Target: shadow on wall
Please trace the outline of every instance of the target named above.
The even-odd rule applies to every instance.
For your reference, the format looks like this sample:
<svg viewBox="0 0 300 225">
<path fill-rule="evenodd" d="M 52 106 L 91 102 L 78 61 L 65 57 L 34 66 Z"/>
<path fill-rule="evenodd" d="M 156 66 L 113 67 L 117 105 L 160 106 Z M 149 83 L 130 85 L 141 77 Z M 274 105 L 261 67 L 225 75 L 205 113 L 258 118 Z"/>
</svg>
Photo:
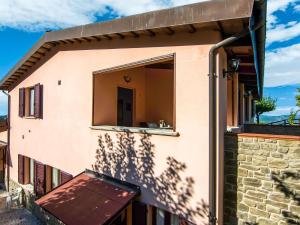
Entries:
<svg viewBox="0 0 300 225">
<path fill-rule="evenodd" d="M 297 172 L 282 172 L 281 174 L 273 172 L 271 173 L 271 177 L 274 182 L 276 189 L 285 195 L 286 199 L 292 199 L 296 206 L 300 206 L 300 196 L 299 192 L 296 192 L 297 187 L 299 187 L 300 179 L 300 175 L 299 171 Z M 287 223 L 293 225 L 300 225 L 300 218 L 298 213 L 298 216 L 295 212 L 294 213 L 292 207 L 291 210 L 282 210 L 281 214 L 286 222 Z"/>
<path fill-rule="evenodd" d="M 149 134 L 141 134 L 139 143 L 137 143 L 133 134 L 128 132 L 117 133 L 115 142 L 107 132 L 104 136 L 99 136 L 99 147 L 96 151 L 96 161 L 92 168 L 97 172 L 106 174 L 110 176 L 136 184 L 141 186 L 142 192 L 145 190 L 157 198 L 153 200 L 159 205 L 155 206 L 166 208 L 170 210 L 174 213 L 190 220 L 195 217 L 200 217 L 207 221 L 208 209 L 208 205 L 203 201 L 199 202 L 196 207 L 191 207 L 190 202 L 194 193 L 194 181 L 192 177 L 181 177 L 186 168 L 185 164 L 171 157 L 166 158 L 167 167 L 159 176 L 155 175 L 154 170 L 155 165 L 154 160 L 155 156 L 154 151 L 155 146 L 151 143 Z"/>
</svg>

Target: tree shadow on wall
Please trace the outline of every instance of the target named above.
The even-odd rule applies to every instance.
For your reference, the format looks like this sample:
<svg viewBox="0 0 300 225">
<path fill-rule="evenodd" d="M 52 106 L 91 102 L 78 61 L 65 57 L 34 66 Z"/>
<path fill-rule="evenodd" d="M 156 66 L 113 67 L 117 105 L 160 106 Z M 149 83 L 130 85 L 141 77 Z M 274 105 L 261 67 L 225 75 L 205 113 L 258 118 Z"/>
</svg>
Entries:
<svg viewBox="0 0 300 225">
<path fill-rule="evenodd" d="M 300 206 L 300 194 L 296 192 L 297 182 L 299 187 L 300 185 L 300 175 L 299 171 L 297 172 L 287 172 L 277 173 L 273 172 L 271 173 L 271 177 L 274 182 L 275 186 L 277 190 L 284 194 L 285 197 L 292 200 L 296 206 Z M 282 210 L 282 215 L 284 219 L 288 224 L 295 225 L 300 225 L 300 215 L 294 212 L 286 210 Z"/>
<path fill-rule="evenodd" d="M 107 132 L 104 136 L 99 136 L 98 142 L 99 147 L 96 151 L 96 162 L 92 167 L 94 171 L 106 174 L 113 177 L 140 185 L 142 190 L 150 191 L 157 198 L 152 200 L 157 203 L 162 205 L 157 205 L 158 207 L 162 206 L 169 209 L 174 213 L 181 216 L 186 219 L 190 219 L 196 217 L 201 217 L 205 220 L 207 220 L 208 210 L 208 206 L 203 200 L 194 207 L 189 205 L 194 193 L 194 181 L 192 177 L 182 177 L 182 173 L 186 170 L 186 165 L 172 157 L 168 157 L 166 161 L 167 167 L 159 176 L 154 173 L 155 162 L 154 161 L 155 156 L 154 151 L 155 146 L 151 143 L 149 134 L 141 134 L 138 144 L 133 134 L 128 132 L 117 133 L 115 141 Z"/>
</svg>

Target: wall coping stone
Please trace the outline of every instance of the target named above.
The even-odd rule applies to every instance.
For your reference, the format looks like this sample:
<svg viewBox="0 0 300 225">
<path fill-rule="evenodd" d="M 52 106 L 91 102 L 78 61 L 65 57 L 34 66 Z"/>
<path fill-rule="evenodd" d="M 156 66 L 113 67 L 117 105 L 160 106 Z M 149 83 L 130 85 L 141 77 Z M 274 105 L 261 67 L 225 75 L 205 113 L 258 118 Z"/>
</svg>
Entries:
<svg viewBox="0 0 300 225">
<path fill-rule="evenodd" d="M 245 137 L 262 138 L 279 139 L 287 140 L 291 140 L 300 141 L 300 136 L 284 135 L 280 135 L 266 134 L 250 133 L 240 133 L 236 134 L 232 133 L 226 133 L 226 135 L 229 135 L 241 137 Z"/>
</svg>

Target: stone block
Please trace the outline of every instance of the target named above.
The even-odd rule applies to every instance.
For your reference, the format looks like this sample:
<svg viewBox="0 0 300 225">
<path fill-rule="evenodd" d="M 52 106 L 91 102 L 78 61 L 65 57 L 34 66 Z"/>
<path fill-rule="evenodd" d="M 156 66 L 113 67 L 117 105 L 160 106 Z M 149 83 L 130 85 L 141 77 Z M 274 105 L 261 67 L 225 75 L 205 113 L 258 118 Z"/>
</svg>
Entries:
<svg viewBox="0 0 300 225">
<path fill-rule="evenodd" d="M 265 211 L 254 208 L 250 208 L 250 212 L 249 210 L 250 214 L 258 215 L 256 216 L 261 217 L 263 217 L 268 218 L 270 215 L 271 214 Z"/>
<path fill-rule="evenodd" d="M 298 147 L 300 146 L 300 142 L 298 141 L 284 140 L 279 140 L 279 146 L 284 147 Z"/>
<path fill-rule="evenodd" d="M 274 222 L 268 219 L 267 219 L 262 218 L 258 219 L 257 223 L 260 225 L 277 225 L 277 222 Z"/>
<path fill-rule="evenodd" d="M 281 211 L 280 208 L 272 206 L 273 205 L 266 205 L 266 211 L 271 213 L 280 214 Z"/>
<path fill-rule="evenodd" d="M 287 147 L 279 147 L 278 150 L 278 152 L 283 153 L 288 153 L 289 152 L 289 148 Z"/>
<path fill-rule="evenodd" d="M 269 161 L 269 166 L 272 168 L 276 168 L 283 169 L 288 167 L 289 165 L 289 164 L 286 160 L 280 159 L 272 159 L 272 157 Z"/>
<path fill-rule="evenodd" d="M 244 184 L 248 186 L 259 187 L 260 187 L 262 182 L 261 181 L 261 180 L 254 178 L 250 178 L 246 177 L 248 178 L 244 178 Z"/>
<path fill-rule="evenodd" d="M 288 209 L 288 204 L 283 203 L 270 200 L 267 199 L 266 202 L 266 204 L 272 205 L 273 206 L 278 207 L 282 209 Z"/>
<path fill-rule="evenodd" d="M 266 199 L 267 198 L 267 194 L 265 193 L 260 192 L 256 191 L 249 190 L 248 192 L 247 190 L 247 195 L 252 196 L 257 198 Z"/>
</svg>

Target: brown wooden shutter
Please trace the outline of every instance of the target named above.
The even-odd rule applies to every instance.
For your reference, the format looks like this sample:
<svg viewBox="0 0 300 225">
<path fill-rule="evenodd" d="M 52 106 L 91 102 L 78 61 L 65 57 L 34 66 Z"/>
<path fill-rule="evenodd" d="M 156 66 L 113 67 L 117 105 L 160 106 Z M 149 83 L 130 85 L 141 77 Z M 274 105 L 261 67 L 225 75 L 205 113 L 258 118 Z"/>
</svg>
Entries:
<svg viewBox="0 0 300 225">
<path fill-rule="evenodd" d="M 20 155 L 18 155 L 18 181 L 20 184 L 24 184 L 24 156 Z"/>
<path fill-rule="evenodd" d="M 45 165 L 39 162 L 35 161 L 35 178 L 34 189 L 36 196 L 40 197 L 41 196 L 45 194 Z"/>
<path fill-rule="evenodd" d="M 62 171 L 60 171 L 60 185 L 61 185 L 71 180 L 73 177 L 72 175 Z"/>
<path fill-rule="evenodd" d="M 20 88 L 19 91 L 19 117 L 24 117 L 25 115 L 25 88 Z"/>
<path fill-rule="evenodd" d="M 171 214 L 169 212 L 165 211 L 164 224 L 167 225 L 171 225 Z"/>
<path fill-rule="evenodd" d="M 52 167 L 47 165 L 46 166 L 46 186 L 45 184 L 46 191 L 45 189 L 46 193 L 47 193 L 51 191 L 52 189 Z"/>
<path fill-rule="evenodd" d="M 43 86 L 39 84 L 36 84 L 34 87 L 34 116 L 37 118 L 42 118 L 43 104 Z"/>
<path fill-rule="evenodd" d="M 157 208 L 154 206 L 152 206 L 152 225 L 156 225 L 157 213 Z"/>
<path fill-rule="evenodd" d="M 132 221 L 132 225 L 147 225 L 147 205 L 143 203 L 139 202 L 133 202 L 132 207 L 133 212 L 132 217 L 133 215 Z"/>
</svg>

